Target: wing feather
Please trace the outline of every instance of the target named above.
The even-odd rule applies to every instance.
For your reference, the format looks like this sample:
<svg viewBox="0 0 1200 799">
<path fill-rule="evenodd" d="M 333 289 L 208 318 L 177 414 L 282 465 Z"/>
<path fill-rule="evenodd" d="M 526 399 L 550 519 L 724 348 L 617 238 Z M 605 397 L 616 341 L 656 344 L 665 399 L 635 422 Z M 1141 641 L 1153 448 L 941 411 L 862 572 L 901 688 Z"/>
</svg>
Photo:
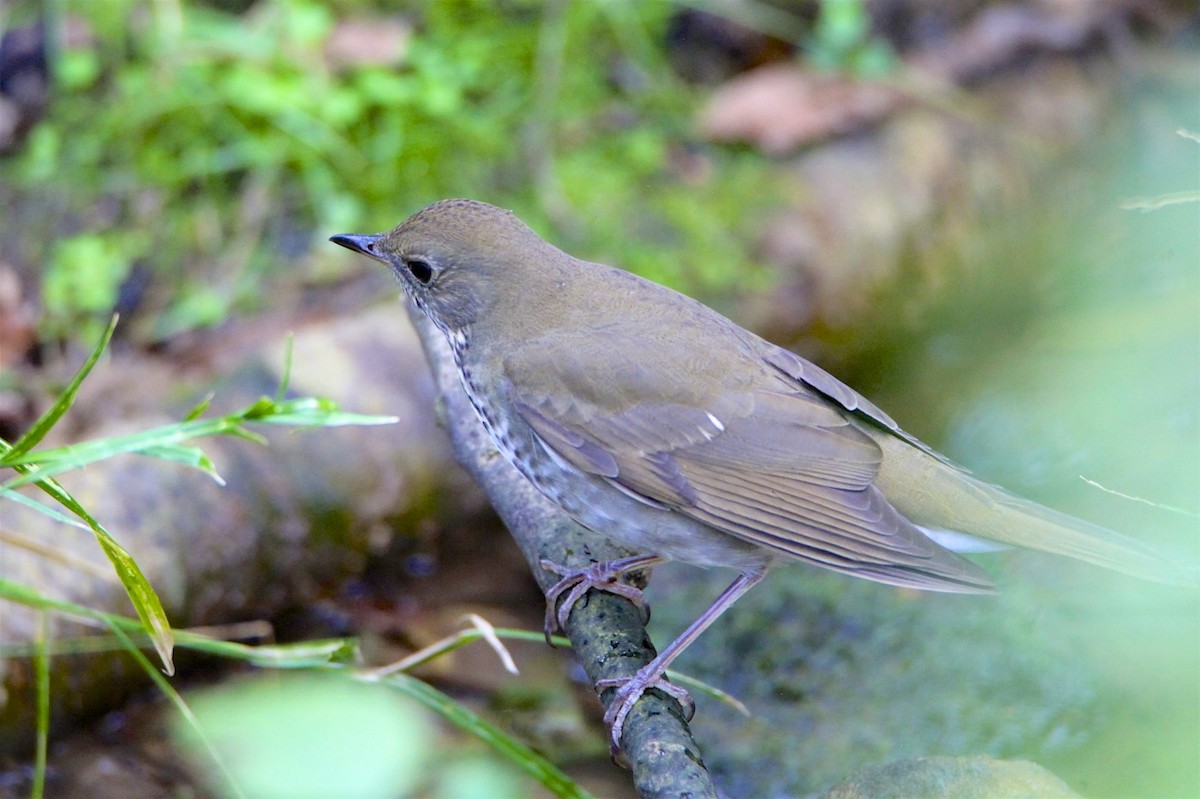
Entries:
<svg viewBox="0 0 1200 799">
<path fill-rule="evenodd" d="M 877 443 L 855 425 L 853 412 L 866 412 L 886 427 L 891 419 L 875 417 L 870 403 L 838 396 L 840 407 L 798 381 L 790 393 L 781 389 L 782 381 L 766 375 L 757 386 L 732 374 L 730 389 L 686 402 L 643 395 L 644 375 L 633 393 L 618 381 L 602 380 L 604 354 L 594 353 L 592 376 L 580 374 L 572 359 L 539 366 L 537 381 L 520 379 L 533 365 L 514 356 L 507 360 L 512 405 L 546 448 L 576 469 L 606 479 L 623 492 L 680 513 L 745 541 L 832 569 L 885 582 L 939 590 L 986 591 L 992 583 L 976 566 L 936 544 L 891 506 L 873 483 L 883 455 Z M 630 373 L 628 353 L 623 353 L 619 373 Z"/>
</svg>

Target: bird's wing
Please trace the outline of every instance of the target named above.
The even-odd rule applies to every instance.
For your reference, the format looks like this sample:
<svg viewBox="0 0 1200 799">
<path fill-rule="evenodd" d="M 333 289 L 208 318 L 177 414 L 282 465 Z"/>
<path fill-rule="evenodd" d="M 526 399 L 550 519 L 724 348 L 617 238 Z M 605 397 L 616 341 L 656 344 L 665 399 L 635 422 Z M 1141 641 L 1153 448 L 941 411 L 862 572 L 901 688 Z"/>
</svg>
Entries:
<svg viewBox="0 0 1200 799">
<path fill-rule="evenodd" d="M 793 392 L 776 390 L 783 382 L 729 377 L 728 384 L 702 398 L 686 382 L 686 372 L 661 363 L 650 373 L 635 348 L 613 342 L 565 357 L 561 347 L 549 358 L 544 347 L 521 347 L 506 357 L 504 364 L 509 399 L 545 448 L 574 468 L 606 479 L 625 492 L 686 515 L 742 540 L 823 566 L 879 581 L 937 590 L 986 591 L 992 583 L 976 566 L 933 543 L 891 506 L 872 484 L 882 456 L 878 445 L 854 426 L 846 414 L 822 397 L 798 385 Z"/>
<path fill-rule="evenodd" d="M 953 462 L 901 428 L 891 417 L 863 396 L 826 371 L 796 354 L 749 333 L 750 343 L 762 360 L 785 376 L 806 386 L 840 405 L 847 410 L 861 415 L 929 455 L 958 470 L 969 474 L 969 470 Z"/>
</svg>

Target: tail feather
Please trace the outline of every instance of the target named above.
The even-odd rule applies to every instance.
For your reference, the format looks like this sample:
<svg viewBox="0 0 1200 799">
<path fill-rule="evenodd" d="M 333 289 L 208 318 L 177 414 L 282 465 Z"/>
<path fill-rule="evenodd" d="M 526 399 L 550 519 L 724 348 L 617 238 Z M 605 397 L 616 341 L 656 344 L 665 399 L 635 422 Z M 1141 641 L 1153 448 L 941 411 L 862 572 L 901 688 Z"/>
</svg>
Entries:
<svg viewBox="0 0 1200 799">
<path fill-rule="evenodd" d="M 981 534 L 994 540 L 1066 556 L 1145 579 L 1163 582 L 1191 582 L 1183 570 L 1150 547 L 1137 540 L 1010 494 L 997 487 L 969 478 L 991 494 L 995 522 L 981 526 Z"/>
<path fill-rule="evenodd" d="M 978 479 L 884 431 L 869 431 L 885 452 L 876 483 L 894 507 L 919 526 L 948 529 L 1007 544 L 1066 556 L 1147 580 L 1172 583 L 1195 583 L 1197 577 L 1150 547 L 1134 539 L 1021 498 Z"/>
</svg>

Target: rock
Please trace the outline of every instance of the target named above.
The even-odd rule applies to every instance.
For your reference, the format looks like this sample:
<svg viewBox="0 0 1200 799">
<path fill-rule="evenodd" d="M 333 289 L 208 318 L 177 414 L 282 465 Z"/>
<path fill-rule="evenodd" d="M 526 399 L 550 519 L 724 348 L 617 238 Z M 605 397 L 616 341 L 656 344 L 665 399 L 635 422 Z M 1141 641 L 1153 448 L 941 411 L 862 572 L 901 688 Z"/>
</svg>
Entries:
<svg viewBox="0 0 1200 799">
<path fill-rule="evenodd" d="M 852 776 L 825 794 L 824 799 L 910 799 L 915 796 L 930 799 L 993 799 L 997 797 L 1021 797 L 1025 799 L 1079 799 L 1079 795 L 1052 773 L 1032 762 L 997 760 L 985 757 L 930 757 L 905 760 L 865 769 Z"/>
<path fill-rule="evenodd" d="M 452 486 L 457 507 L 472 508 L 470 484 L 454 463 L 434 418 L 431 384 L 421 351 L 402 310 L 392 302 L 360 313 L 303 325 L 296 337 L 290 394 L 332 397 L 345 412 L 398 415 L 394 425 L 304 430 L 259 425 L 271 444 L 265 447 L 230 437 L 198 441 L 228 484 L 222 487 L 203 473 L 142 456 L 121 456 L 60 476 L 62 484 L 130 551 L 162 599 L 173 626 L 183 627 L 270 618 L 284 609 L 310 602 L 322 588 L 361 572 L 366 557 L 417 526 L 419 518 L 438 516 L 440 493 Z M 285 327 L 279 323 L 268 336 L 260 323 L 257 336 L 234 337 L 219 343 L 218 365 L 238 364 L 221 372 L 154 357 L 118 355 L 90 376 L 52 445 L 140 431 L 181 419 L 186 410 L 215 386 L 216 405 L 231 411 L 275 392 L 283 362 Z M 51 597 L 106 612 L 133 615 L 130 603 L 90 531 L 64 525 L 25 507 L 6 502 L 3 528 L 16 536 L 4 542 L 0 575 Z M 85 716 L 109 707 L 143 679 L 129 657 L 120 652 L 94 656 L 72 655 L 52 659 L 54 720 Z M 27 743 L 33 730 L 34 694 L 31 663 L 22 657 L 0 660 L 0 748 Z M 38 633 L 38 612 L 6 602 L 0 615 L 0 646 L 28 646 Z M 49 625 L 54 639 L 92 634 L 96 631 L 58 618 Z"/>
</svg>

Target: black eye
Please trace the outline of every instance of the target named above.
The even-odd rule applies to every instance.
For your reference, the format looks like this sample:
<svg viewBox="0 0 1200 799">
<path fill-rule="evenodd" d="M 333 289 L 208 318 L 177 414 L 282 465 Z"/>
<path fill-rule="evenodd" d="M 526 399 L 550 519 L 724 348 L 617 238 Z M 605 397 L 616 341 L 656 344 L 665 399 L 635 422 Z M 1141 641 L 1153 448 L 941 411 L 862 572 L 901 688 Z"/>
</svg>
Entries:
<svg viewBox="0 0 1200 799">
<path fill-rule="evenodd" d="M 404 262 L 406 267 L 412 275 L 419 283 L 427 285 L 431 280 L 433 276 L 433 268 L 428 262 L 418 259 L 406 259 Z"/>
</svg>

